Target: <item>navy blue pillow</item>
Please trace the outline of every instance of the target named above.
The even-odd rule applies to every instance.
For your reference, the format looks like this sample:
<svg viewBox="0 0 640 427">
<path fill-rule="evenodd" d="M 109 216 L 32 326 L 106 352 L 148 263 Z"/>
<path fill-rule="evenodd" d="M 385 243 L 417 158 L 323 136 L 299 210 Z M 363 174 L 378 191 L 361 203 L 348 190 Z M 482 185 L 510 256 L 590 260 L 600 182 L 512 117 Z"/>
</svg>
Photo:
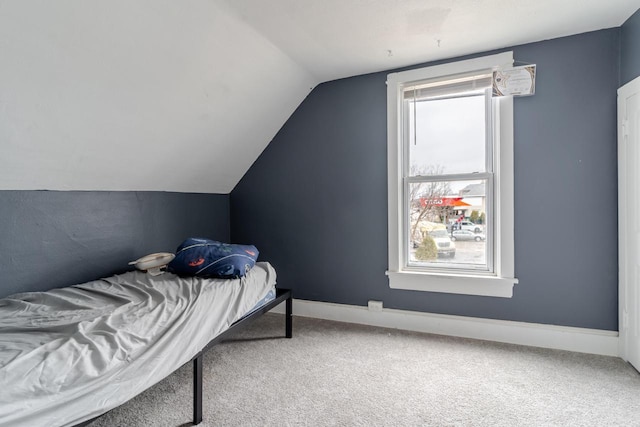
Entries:
<svg viewBox="0 0 640 427">
<path fill-rule="evenodd" d="M 204 238 L 187 238 L 177 249 L 176 256 L 167 266 L 168 271 L 184 276 L 212 277 L 221 278 L 234 278 L 243 277 L 255 264 L 259 253 L 256 247 L 252 245 L 241 245 L 224 243 Z"/>
</svg>

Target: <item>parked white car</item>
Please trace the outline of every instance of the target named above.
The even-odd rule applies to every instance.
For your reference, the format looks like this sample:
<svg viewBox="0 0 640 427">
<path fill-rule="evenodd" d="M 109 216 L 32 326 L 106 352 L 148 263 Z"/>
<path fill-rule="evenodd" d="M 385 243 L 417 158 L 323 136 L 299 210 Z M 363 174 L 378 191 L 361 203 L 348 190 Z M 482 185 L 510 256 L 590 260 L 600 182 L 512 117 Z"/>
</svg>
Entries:
<svg viewBox="0 0 640 427">
<path fill-rule="evenodd" d="M 462 220 L 464 221 L 457 221 L 452 223 L 451 226 L 453 230 L 467 230 L 471 231 L 475 233 L 481 233 L 483 230 L 482 226 L 466 220 Z"/>
<path fill-rule="evenodd" d="M 475 233 L 469 230 L 454 230 L 451 236 L 451 240 L 455 241 L 458 240 L 474 240 L 478 242 L 485 240 L 485 236 L 483 234 Z"/>
</svg>

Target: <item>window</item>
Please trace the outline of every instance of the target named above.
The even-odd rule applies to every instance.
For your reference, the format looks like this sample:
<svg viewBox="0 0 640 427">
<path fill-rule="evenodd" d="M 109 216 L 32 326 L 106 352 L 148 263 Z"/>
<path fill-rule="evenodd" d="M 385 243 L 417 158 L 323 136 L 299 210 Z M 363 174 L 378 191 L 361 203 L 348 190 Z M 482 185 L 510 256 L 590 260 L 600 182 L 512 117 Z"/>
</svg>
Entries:
<svg viewBox="0 0 640 427">
<path fill-rule="evenodd" d="M 510 66 L 513 62 L 512 52 L 454 63 L 390 74 L 388 78 L 389 269 L 388 273 L 391 288 L 509 297 L 515 282 L 513 267 L 513 102 L 511 97 L 492 97 L 492 73 L 494 69 Z"/>
</svg>

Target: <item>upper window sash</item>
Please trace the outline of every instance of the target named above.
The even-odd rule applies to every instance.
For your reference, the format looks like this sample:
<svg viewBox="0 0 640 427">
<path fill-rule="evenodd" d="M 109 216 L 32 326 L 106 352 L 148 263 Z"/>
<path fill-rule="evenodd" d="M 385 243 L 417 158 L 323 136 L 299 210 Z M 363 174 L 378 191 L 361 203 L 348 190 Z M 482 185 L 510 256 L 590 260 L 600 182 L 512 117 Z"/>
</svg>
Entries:
<svg viewBox="0 0 640 427">
<path fill-rule="evenodd" d="M 475 92 L 465 91 L 438 97 L 439 100 L 450 98 L 459 98 L 466 95 L 475 96 L 483 96 L 484 100 L 485 117 L 484 122 L 485 126 L 484 147 L 484 170 L 480 169 L 476 170 L 468 170 L 463 172 L 470 173 L 493 172 L 493 167 L 494 159 L 493 155 L 494 147 L 494 105 L 495 103 L 492 97 L 492 91 L 490 83 L 484 82 L 482 88 Z M 417 138 L 416 129 L 411 129 L 411 123 L 415 126 L 417 120 L 416 113 L 417 105 L 410 109 L 411 98 L 408 99 L 405 97 L 402 103 L 401 116 L 402 130 L 400 142 L 402 146 L 402 177 L 414 176 L 411 173 L 411 137 L 413 132 L 413 139 Z M 442 87 L 446 86 L 447 80 L 441 80 Z M 430 176 L 439 174 L 433 172 L 427 174 Z M 411 120 L 411 115 L 413 115 L 413 123 Z"/>
</svg>

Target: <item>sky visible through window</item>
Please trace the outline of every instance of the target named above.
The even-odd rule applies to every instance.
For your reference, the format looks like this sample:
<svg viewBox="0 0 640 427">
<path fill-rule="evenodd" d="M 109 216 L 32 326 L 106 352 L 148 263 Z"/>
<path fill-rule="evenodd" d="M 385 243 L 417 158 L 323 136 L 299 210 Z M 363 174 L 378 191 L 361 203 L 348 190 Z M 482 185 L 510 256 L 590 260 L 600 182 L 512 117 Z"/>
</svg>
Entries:
<svg viewBox="0 0 640 427">
<path fill-rule="evenodd" d="M 414 102 L 409 103 L 409 140 L 411 167 L 418 170 L 438 171 L 437 174 L 449 174 L 481 172 L 485 172 L 485 113 L 484 109 L 485 99 L 483 95 L 475 96 L 423 101 L 417 102 L 415 133 L 414 130 Z M 454 184 L 451 189 L 456 194 L 467 183 L 461 183 L 460 189 Z"/>
</svg>

